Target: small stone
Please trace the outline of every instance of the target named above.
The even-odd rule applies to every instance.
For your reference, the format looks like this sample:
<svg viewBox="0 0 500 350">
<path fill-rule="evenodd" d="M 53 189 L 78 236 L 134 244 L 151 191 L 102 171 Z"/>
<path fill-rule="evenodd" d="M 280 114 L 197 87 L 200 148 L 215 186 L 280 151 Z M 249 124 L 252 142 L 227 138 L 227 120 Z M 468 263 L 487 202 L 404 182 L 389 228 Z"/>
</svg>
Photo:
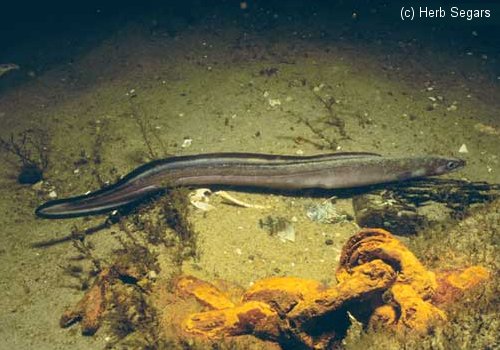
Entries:
<svg viewBox="0 0 500 350">
<path fill-rule="evenodd" d="M 462 144 L 461 147 L 460 147 L 458 152 L 461 153 L 468 153 L 468 150 L 465 144 Z"/>
<path fill-rule="evenodd" d="M 331 239 L 326 239 L 325 242 L 326 245 L 333 245 L 334 241 Z"/>
<path fill-rule="evenodd" d="M 48 197 L 53 199 L 57 198 L 57 194 L 55 190 L 51 190 L 53 191 L 49 192 Z"/>
<path fill-rule="evenodd" d="M 43 179 L 43 173 L 41 169 L 41 168 L 34 164 L 27 164 L 23 166 L 22 166 L 17 179 L 20 184 L 28 184 L 32 185 L 38 182 Z"/>
<path fill-rule="evenodd" d="M 33 185 L 32 184 L 32 189 L 36 191 L 40 191 L 42 190 L 42 186 L 44 182 L 42 181 L 38 181 L 38 182 Z"/>
<path fill-rule="evenodd" d="M 269 99 L 269 101 L 268 101 L 270 106 L 273 107 L 279 106 L 281 105 L 281 101 L 278 99 Z"/>
</svg>

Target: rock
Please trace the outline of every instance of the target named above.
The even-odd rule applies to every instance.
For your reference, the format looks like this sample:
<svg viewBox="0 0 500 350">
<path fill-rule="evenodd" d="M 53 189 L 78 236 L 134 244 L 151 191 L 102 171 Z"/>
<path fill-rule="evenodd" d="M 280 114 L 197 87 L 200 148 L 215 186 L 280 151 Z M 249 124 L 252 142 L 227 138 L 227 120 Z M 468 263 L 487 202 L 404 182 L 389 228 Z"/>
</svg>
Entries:
<svg viewBox="0 0 500 350">
<path fill-rule="evenodd" d="M 43 187 L 44 182 L 43 181 L 43 180 L 36 182 L 33 186 L 32 184 L 32 189 L 36 191 L 41 191 Z"/>
<path fill-rule="evenodd" d="M 41 168 L 37 165 L 35 164 L 26 164 L 24 165 L 23 165 L 18 175 L 18 182 L 21 184 L 31 184 L 29 185 L 35 184 L 43 179 L 43 172 Z"/>
</svg>

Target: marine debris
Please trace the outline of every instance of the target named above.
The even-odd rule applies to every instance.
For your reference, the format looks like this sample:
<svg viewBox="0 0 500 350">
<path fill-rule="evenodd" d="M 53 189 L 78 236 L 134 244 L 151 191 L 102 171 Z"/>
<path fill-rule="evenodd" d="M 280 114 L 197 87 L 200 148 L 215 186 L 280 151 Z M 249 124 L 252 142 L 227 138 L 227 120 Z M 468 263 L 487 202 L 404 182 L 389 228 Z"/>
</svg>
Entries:
<svg viewBox="0 0 500 350">
<path fill-rule="evenodd" d="M 117 252 L 115 262 L 101 267 L 93 283 L 81 300 L 62 315 L 60 323 L 63 328 L 80 320 L 83 334 L 92 335 L 105 322 L 109 322 L 115 338 L 112 343 L 116 344 L 121 339 L 140 339 L 145 344 L 167 342 L 165 334 L 173 332 L 186 343 L 215 342 L 242 335 L 251 335 L 284 348 L 311 349 L 328 348 L 343 340 L 351 326 L 373 329 L 385 328 L 401 334 L 411 331 L 416 334 L 426 334 L 447 321 L 446 308 L 464 296 L 467 291 L 480 285 L 490 278 L 490 271 L 480 266 L 474 266 L 430 272 L 403 243 L 383 229 L 364 229 L 349 239 L 342 250 L 339 266 L 335 273 L 337 284 L 329 287 L 319 281 L 294 277 L 273 277 L 257 280 L 246 292 L 223 281 L 211 283 L 193 276 L 179 274 L 168 287 L 162 284 L 156 255 L 141 243 L 135 240 L 131 232 L 127 233 L 128 240 L 122 242 L 123 248 Z M 193 299 L 201 303 L 204 309 L 187 307 L 185 303 Z"/>
<path fill-rule="evenodd" d="M 475 286 L 488 278 L 490 272 L 479 266 L 451 271 L 435 272 L 428 271 L 402 243 L 388 232 L 381 229 L 364 229 L 350 239 L 343 248 L 338 269 L 335 273 L 338 284 L 328 288 L 317 281 L 292 277 L 275 277 L 259 280 L 235 302 L 225 293 L 217 289 L 214 285 L 191 276 L 180 277 L 176 284 L 179 295 L 194 297 L 210 310 L 189 315 L 182 324 L 184 334 L 209 339 L 219 339 L 224 337 L 251 334 L 261 339 L 274 341 L 285 347 L 304 348 L 325 348 L 344 337 L 353 317 L 363 323 L 372 327 L 384 326 L 400 331 L 411 330 L 424 333 L 432 330 L 435 325 L 446 321 L 446 313 L 439 307 L 445 303 L 454 301 L 449 290 L 462 291 Z"/>
</svg>

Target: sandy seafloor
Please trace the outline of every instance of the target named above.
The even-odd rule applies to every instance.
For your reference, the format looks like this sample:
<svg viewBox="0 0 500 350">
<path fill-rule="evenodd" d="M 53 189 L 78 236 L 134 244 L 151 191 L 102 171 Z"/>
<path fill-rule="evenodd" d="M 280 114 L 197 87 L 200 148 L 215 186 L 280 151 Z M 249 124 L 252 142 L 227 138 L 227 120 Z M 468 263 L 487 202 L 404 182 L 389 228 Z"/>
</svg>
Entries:
<svg viewBox="0 0 500 350">
<path fill-rule="evenodd" d="M 314 154 L 324 152 L 311 144 L 293 141 L 298 137 L 324 144 L 299 118 L 309 119 L 329 138 L 336 138 L 341 151 L 368 151 L 391 155 L 436 154 L 466 158 L 468 167 L 448 177 L 500 183 L 500 83 L 498 53 L 475 45 L 486 32 L 469 28 L 457 32 L 454 40 L 438 30 L 433 41 L 429 29 L 421 35 L 405 33 L 340 16 L 339 22 L 325 22 L 325 16 L 310 14 L 301 22 L 278 12 L 258 12 L 257 19 L 244 18 L 238 11 L 225 17 L 214 11 L 191 23 L 181 17 L 166 22 L 152 14 L 138 20 L 124 21 L 80 46 L 78 37 L 69 43 L 56 35 L 40 44 L 25 44 L 20 47 L 29 66 L 0 78 L 0 136 L 4 138 L 30 128 L 44 128 L 50 136 L 49 166 L 44 177 L 60 198 L 99 188 L 94 172 L 110 182 L 150 159 L 137 118 L 145 125 L 152 145 L 158 157 L 213 152 L 259 152 L 277 154 Z M 1 156 L 0 179 L 0 349 L 75 349 L 103 348 L 107 334 L 101 330 L 93 337 L 81 337 L 78 326 L 62 330 L 57 323 L 63 310 L 80 299 L 82 292 L 70 287 L 74 280 L 62 273 L 62 266 L 76 253 L 68 242 L 43 249 L 32 248 L 30 244 L 68 234 L 73 226 L 88 227 L 103 219 L 41 220 L 33 215 L 35 207 L 48 199 L 48 193 L 40 194 L 30 186 L 17 184 L 15 159 L 4 152 Z M 332 225 L 311 222 L 305 215 L 307 205 L 319 203 L 335 192 L 326 193 L 324 198 L 237 192 L 230 193 L 248 202 L 271 206 L 264 210 L 236 208 L 214 200 L 215 209 L 204 215 L 193 210 L 191 217 L 199 234 L 200 261 L 185 263 L 184 270 L 206 279 L 221 278 L 247 287 L 255 280 L 270 275 L 291 275 L 331 282 L 342 243 L 358 229 L 349 222 Z M 259 228 L 258 221 L 268 215 L 283 216 L 295 220 L 296 242 L 282 242 Z M 336 127 L 319 122 L 329 114 L 314 94 L 336 97 L 335 111 L 345 123 L 347 137 L 342 138 Z M 89 239 L 103 255 L 118 243 L 109 230 L 100 231 Z M 50 51 L 67 49 L 61 59 L 45 64 L 42 57 Z M 98 149 L 102 161 L 100 165 L 78 163 L 82 155 L 91 157 Z M 261 74 L 264 69 L 276 69 L 276 74 Z M 135 113 L 130 106 L 130 94 L 134 96 Z M 469 153 L 457 153 L 464 143 Z M 188 147 L 182 147 L 185 139 L 193 140 Z M 334 245 L 324 244 L 327 239 L 333 239 Z M 348 211 L 350 202 L 342 202 Z"/>
</svg>

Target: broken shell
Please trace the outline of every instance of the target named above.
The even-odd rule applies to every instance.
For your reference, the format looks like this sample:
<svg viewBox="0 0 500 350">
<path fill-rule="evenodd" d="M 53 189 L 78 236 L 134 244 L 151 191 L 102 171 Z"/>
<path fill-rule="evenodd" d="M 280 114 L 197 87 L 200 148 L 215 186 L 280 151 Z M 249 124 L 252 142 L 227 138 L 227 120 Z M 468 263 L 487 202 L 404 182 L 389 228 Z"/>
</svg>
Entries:
<svg viewBox="0 0 500 350">
<path fill-rule="evenodd" d="M 333 224 L 348 221 L 348 215 L 337 210 L 331 199 L 329 199 L 320 204 L 313 204 L 307 208 L 306 216 L 312 221 L 322 223 L 328 223 Z"/>
<path fill-rule="evenodd" d="M 292 223 L 288 223 L 284 228 L 282 231 L 277 232 L 277 237 L 283 242 L 289 241 L 291 242 L 295 242 L 295 231 L 294 227 Z"/>
<path fill-rule="evenodd" d="M 218 191 L 213 194 L 220 197 L 225 201 L 231 204 L 242 207 L 246 208 L 263 209 L 270 208 L 267 206 L 265 206 L 254 204 L 249 203 L 239 200 L 228 193 L 229 192 L 223 191 Z"/>
<path fill-rule="evenodd" d="M 295 230 L 292 222 L 287 219 L 283 217 L 276 217 L 268 216 L 264 219 L 259 219 L 259 226 L 264 229 L 272 236 L 276 235 L 281 241 L 286 242 L 286 241 L 295 242 Z"/>
<path fill-rule="evenodd" d="M 186 148 L 191 146 L 193 140 L 188 138 L 186 140 L 185 138 L 181 146 L 182 148 Z"/>
<path fill-rule="evenodd" d="M 189 194 L 189 200 L 192 205 L 198 209 L 204 211 L 208 211 L 214 209 L 215 207 L 209 204 L 209 198 L 212 193 L 213 192 L 209 189 L 205 188 L 199 188 L 201 189 L 197 189 Z"/>
</svg>

